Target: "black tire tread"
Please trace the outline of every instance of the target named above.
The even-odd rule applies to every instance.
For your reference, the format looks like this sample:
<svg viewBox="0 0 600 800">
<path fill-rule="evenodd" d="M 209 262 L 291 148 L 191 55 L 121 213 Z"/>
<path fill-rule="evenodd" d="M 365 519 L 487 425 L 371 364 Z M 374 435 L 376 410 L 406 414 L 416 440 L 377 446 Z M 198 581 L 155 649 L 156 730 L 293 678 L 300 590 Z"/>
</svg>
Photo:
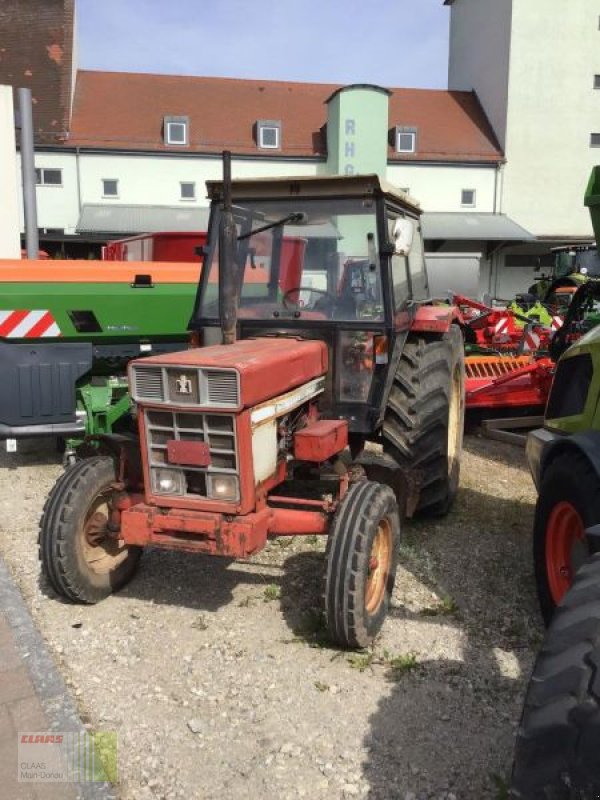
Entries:
<svg viewBox="0 0 600 800">
<path fill-rule="evenodd" d="M 597 796 L 600 789 L 600 762 L 597 755 L 600 742 L 600 574 L 600 554 L 596 554 L 587 565 L 583 573 L 577 575 L 572 588 L 557 609 L 536 662 L 528 689 L 516 741 L 510 797 L 516 800 L 584 800 Z M 579 582 L 587 584 L 584 592 L 579 591 Z M 589 582 L 591 577 L 595 578 L 594 590 Z M 583 599 L 580 606 L 573 598 Z"/>
<path fill-rule="evenodd" d="M 383 510 L 390 509 L 398 516 L 395 494 L 390 488 L 381 484 L 365 480 L 351 486 L 334 517 L 327 540 L 324 586 L 325 613 L 331 638 L 343 647 L 358 648 L 367 646 L 373 638 L 374 630 L 368 630 L 364 617 L 364 597 L 360 595 L 358 577 L 364 561 L 370 555 L 367 551 L 370 526 L 377 525 L 382 517 Z M 393 545 L 392 567 L 388 581 L 388 592 L 379 627 L 387 611 L 387 605 L 394 583 L 397 559 L 399 528 L 399 516 L 394 523 L 396 527 Z"/>
<path fill-rule="evenodd" d="M 64 471 L 60 476 L 46 499 L 39 525 L 38 552 L 42 567 L 42 572 L 55 592 L 74 602 L 92 604 L 97 602 L 126 583 L 135 570 L 141 554 L 141 548 L 130 547 L 126 565 L 116 582 L 108 590 L 88 585 L 81 575 L 73 569 L 72 562 L 68 555 L 70 531 L 73 517 L 77 512 L 77 500 L 79 495 L 90 487 L 96 487 L 109 479 L 112 473 L 114 481 L 114 464 L 111 457 L 99 456 L 76 462 Z"/>
<path fill-rule="evenodd" d="M 449 402 L 454 365 L 458 363 L 462 373 L 462 384 L 464 390 L 464 346 L 460 329 L 454 324 L 447 335 L 436 339 L 420 334 L 409 334 L 400 361 L 389 397 L 383 424 L 382 435 L 384 449 L 395 459 L 403 471 L 417 474 L 420 493 L 415 514 L 446 514 L 454 499 L 459 475 L 448 476 L 447 447 Z"/>
</svg>

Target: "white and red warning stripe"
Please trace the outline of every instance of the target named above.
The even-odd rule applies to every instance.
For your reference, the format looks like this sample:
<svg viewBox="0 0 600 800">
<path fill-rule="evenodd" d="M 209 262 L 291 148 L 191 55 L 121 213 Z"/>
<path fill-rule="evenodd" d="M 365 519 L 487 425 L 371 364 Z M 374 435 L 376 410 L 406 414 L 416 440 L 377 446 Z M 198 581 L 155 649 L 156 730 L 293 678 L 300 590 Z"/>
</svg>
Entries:
<svg viewBox="0 0 600 800">
<path fill-rule="evenodd" d="M 494 334 L 497 335 L 507 333 L 509 325 L 508 317 L 505 316 L 499 319 L 494 328 Z"/>
<path fill-rule="evenodd" d="M 523 352 L 529 352 L 537 350 L 539 348 L 541 340 L 541 336 L 534 331 L 526 329 L 524 334 L 523 343 Z"/>
<path fill-rule="evenodd" d="M 562 317 L 556 315 L 551 317 L 551 326 L 553 331 L 559 330 L 563 325 L 564 321 Z"/>
<path fill-rule="evenodd" d="M 7 338 L 38 338 L 57 337 L 61 336 L 61 331 L 52 313 L 48 310 L 0 310 L 0 337 Z"/>
</svg>

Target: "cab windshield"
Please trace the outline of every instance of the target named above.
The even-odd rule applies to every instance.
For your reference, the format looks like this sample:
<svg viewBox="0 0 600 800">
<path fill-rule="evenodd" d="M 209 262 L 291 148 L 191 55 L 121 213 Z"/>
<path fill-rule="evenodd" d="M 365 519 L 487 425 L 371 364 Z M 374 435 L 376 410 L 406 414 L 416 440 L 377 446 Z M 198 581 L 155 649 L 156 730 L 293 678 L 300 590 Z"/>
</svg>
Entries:
<svg viewBox="0 0 600 800">
<path fill-rule="evenodd" d="M 383 320 L 383 311 L 375 207 L 374 201 L 354 198 L 303 200 L 255 201 L 234 204 L 233 212 L 238 236 L 236 258 L 241 284 L 238 319 L 298 318 L 320 320 Z M 218 319 L 218 244 L 219 214 L 213 216 L 199 313 L 203 319 Z"/>
</svg>

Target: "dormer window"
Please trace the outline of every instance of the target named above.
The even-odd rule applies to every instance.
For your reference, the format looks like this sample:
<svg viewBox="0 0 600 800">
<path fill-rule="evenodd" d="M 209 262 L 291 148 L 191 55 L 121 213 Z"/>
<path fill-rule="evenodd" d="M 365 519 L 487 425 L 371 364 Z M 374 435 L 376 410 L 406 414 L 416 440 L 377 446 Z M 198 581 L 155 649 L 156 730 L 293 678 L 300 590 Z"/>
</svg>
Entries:
<svg viewBox="0 0 600 800">
<path fill-rule="evenodd" d="M 188 117 L 182 116 L 165 116 L 163 125 L 164 133 L 164 144 L 174 146 L 187 146 L 189 143 L 189 121 Z"/>
<path fill-rule="evenodd" d="M 264 149 L 281 149 L 281 121 L 258 120 L 257 123 L 257 143 L 259 148 Z"/>
<path fill-rule="evenodd" d="M 395 149 L 397 153 L 416 153 L 417 133 L 417 128 L 413 127 L 400 126 L 396 126 L 395 133 Z"/>
</svg>

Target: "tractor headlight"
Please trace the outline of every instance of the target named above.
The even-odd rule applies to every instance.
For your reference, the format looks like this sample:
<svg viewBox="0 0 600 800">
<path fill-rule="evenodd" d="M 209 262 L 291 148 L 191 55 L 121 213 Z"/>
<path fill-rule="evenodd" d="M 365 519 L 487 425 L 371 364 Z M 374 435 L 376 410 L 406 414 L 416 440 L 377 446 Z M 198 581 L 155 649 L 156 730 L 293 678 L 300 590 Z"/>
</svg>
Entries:
<svg viewBox="0 0 600 800">
<path fill-rule="evenodd" d="M 239 493 L 238 480 L 237 476 L 221 474 L 212 474 L 208 476 L 208 495 L 211 499 L 225 501 L 237 501 L 239 498 Z"/>
<path fill-rule="evenodd" d="M 184 493 L 184 477 L 182 472 L 178 470 L 166 469 L 153 469 L 154 491 L 159 494 L 176 495 L 180 495 Z"/>
</svg>

